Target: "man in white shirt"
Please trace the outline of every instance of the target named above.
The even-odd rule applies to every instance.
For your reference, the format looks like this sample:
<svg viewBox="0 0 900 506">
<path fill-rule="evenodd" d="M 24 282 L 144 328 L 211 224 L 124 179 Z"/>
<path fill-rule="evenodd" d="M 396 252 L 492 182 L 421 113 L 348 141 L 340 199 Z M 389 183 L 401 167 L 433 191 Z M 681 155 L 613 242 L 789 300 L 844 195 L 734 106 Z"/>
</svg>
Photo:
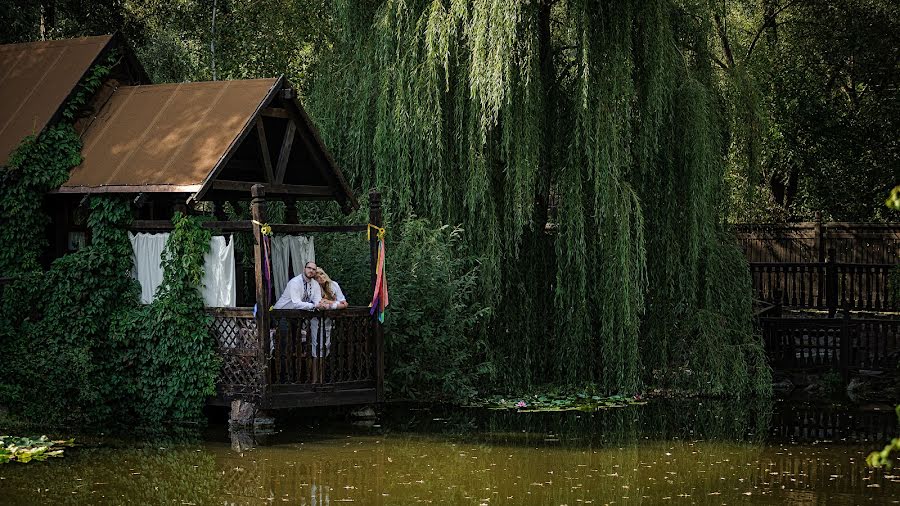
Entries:
<svg viewBox="0 0 900 506">
<path fill-rule="evenodd" d="M 311 261 L 306 263 L 303 274 L 292 278 L 288 283 L 282 295 L 274 305 L 274 309 L 290 309 L 313 310 L 319 305 L 322 299 L 321 287 L 315 278 L 317 265 Z"/>
<path fill-rule="evenodd" d="M 312 311 L 320 308 L 327 309 L 322 303 L 322 296 L 321 287 L 315 278 L 317 271 L 316 262 L 310 261 L 305 265 L 303 274 L 296 276 L 289 281 L 283 293 L 272 309 L 295 309 Z M 327 348 L 323 347 L 324 336 L 320 335 L 319 317 L 313 317 L 308 319 L 308 328 L 305 323 L 301 333 L 304 349 L 308 346 L 312 357 L 317 358 L 328 352 Z M 318 382 L 318 361 L 314 361 L 313 382 Z"/>
</svg>

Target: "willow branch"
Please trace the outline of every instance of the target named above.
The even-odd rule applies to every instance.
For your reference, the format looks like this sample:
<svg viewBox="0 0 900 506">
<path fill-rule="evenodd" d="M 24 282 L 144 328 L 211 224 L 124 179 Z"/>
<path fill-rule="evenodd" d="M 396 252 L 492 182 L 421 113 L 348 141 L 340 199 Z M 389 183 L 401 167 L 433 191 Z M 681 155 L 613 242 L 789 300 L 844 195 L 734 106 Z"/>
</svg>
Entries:
<svg viewBox="0 0 900 506">
<path fill-rule="evenodd" d="M 765 18 L 756 33 L 746 53 L 745 60 L 749 59 L 757 43 L 765 29 L 773 24 L 777 16 L 791 6 L 799 2 L 799 0 L 792 0 L 777 9 L 770 15 Z"/>
<path fill-rule="evenodd" d="M 722 17 L 720 14 L 714 14 L 713 18 L 715 23 L 717 33 L 719 37 L 725 57 L 727 63 L 729 67 L 734 67 L 734 58 L 724 25 Z"/>
</svg>

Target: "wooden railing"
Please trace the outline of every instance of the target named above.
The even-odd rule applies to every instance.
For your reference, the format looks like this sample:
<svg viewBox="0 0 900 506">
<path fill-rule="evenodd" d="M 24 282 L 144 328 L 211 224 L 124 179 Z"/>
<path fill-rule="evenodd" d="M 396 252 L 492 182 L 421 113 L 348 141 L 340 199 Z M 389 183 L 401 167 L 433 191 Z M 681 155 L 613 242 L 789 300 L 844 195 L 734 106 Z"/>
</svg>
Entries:
<svg viewBox="0 0 900 506">
<path fill-rule="evenodd" d="M 268 372 L 269 385 L 331 385 L 351 383 L 375 383 L 377 379 L 377 361 L 380 350 L 380 342 L 376 326 L 366 307 L 356 307 L 340 310 L 314 311 L 290 310 L 272 310 L 271 322 L 270 366 Z"/>
<path fill-rule="evenodd" d="M 838 370 L 846 374 L 853 370 L 891 370 L 896 368 L 900 351 L 900 319 L 851 319 L 846 312 L 842 318 L 790 318 L 764 317 L 759 319 L 765 346 L 772 365 L 779 369 L 813 368 L 826 367 Z"/>
<path fill-rule="evenodd" d="M 895 268 L 895 264 L 866 264 L 827 262 L 750 262 L 750 268 L 755 298 L 768 303 L 800 308 L 827 309 L 832 315 L 839 309 L 882 311 L 900 311 L 900 302 L 894 295 L 889 283 L 891 271 Z"/>
<path fill-rule="evenodd" d="M 222 361 L 222 366 L 217 383 L 218 394 L 224 399 L 237 397 L 247 400 L 258 400 L 264 396 L 266 384 L 265 371 L 265 358 L 253 308 L 208 308 L 207 312 L 212 316 L 210 330 L 216 341 L 217 349 Z"/>
<path fill-rule="evenodd" d="M 208 308 L 208 312 L 212 317 L 209 329 L 215 338 L 222 365 L 217 385 L 221 402 L 237 397 L 246 400 L 264 400 L 273 393 L 284 393 L 284 387 L 298 387 L 287 391 L 295 392 L 304 388 L 333 387 L 337 389 L 367 388 L 381 390 L 383 379 L 381 375 L 383 359 L 381 327 L 374 322 L 366 307 L 354 307 L 341 310 L 318 311 L 274 310 L 270 313 L 268 339 L 260 335 L 253 308 Z"/>
</svg>

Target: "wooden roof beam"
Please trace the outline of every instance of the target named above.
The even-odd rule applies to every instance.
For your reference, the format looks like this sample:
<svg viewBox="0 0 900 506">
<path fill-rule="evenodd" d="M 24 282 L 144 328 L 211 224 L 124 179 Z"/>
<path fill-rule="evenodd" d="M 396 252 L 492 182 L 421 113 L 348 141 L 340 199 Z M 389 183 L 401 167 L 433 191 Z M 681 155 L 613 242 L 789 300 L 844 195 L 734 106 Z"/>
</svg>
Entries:
<svg viewBox="0 0 900 506">
<path fill-rule="evenodd" d="M 256 125 L 257 136 L 258 138 L 261 157 L 265 171 L 266 182 L 271 183 L 276 182 L 271 161 L 268 147 L 268 143 L 262 118 L 257 118 Z"/>
<path fill-rule="evenodd" d="M 289 119 L 289 114 L 285 109 L 276 107 L 267 107 L 261 111 L 261 116 L 283 119 Z"/>
<path fill-rule="evenodd" d="M 288 121 L 277 163 L 277 169 L 274 181 L 275 183 L 279 184 L 283 183 L 287 165 L 294 140 L 296 131 L 296 124 L 292 121 Z"/>
<path fill-rule="evenodd" d="M 301 185 L 279 184 L 264 184 L 266 195 L 277 194 L 311 198 L 324 197 L 334 197 L 334 191 L 331 187 L 325 186 Z M 217 180 L 212 182 L 211 189 L 222 191 L 236 191 L 249 193 L 252 186 L 259 183 L 253 182 L 222 180 Z"/>
</svg>

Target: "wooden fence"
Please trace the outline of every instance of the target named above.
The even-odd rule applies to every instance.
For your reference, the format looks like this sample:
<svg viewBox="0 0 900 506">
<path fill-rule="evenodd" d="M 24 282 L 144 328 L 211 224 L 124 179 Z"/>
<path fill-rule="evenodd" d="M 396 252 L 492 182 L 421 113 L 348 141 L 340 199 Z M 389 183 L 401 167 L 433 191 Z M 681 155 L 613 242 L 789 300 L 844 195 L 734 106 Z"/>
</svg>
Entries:
<svg viewBox="0 0 900 506">
<path fill-rule="evenodd" d="M 900 319 L 850 318 L 846 311 L 843 318 L 830 319 L 824 318 L 796 318 L 760 317 L 759 323 L 763 336 L 764 344 L 773 367 L 779 369 L 829 368 L 841 371 L 846 377 L 853 370 L 896 370 L 900 354 Z"/>
<path fill-rule="evenodd" d="M 863 310 L 885 312 L 900 310 L 900 304 L 890 283 L 891 273 L 896 264 L 868 264 L 835 262 L 830 255 L 825 262 L 750 262 L 751 277 L 755 298 L 764 302 L 792 307 L 828 310 L 832 317 L 838 309 Z"/>
<path fill-rule="evenodd" d="M 812 222 L 768 224 L 735 224 L 736 235 L 749 261 L 766 263 L 779 262 L 800 263 L 825 262 L 829 250 L 835 250 L 832 259 L 836 262 L 859 264 L 896 264 L 900 255 L 900 223 L 887 223 L 883 224 L 834 222 L 826 223 L 820 220 Z"/>
</svg>

